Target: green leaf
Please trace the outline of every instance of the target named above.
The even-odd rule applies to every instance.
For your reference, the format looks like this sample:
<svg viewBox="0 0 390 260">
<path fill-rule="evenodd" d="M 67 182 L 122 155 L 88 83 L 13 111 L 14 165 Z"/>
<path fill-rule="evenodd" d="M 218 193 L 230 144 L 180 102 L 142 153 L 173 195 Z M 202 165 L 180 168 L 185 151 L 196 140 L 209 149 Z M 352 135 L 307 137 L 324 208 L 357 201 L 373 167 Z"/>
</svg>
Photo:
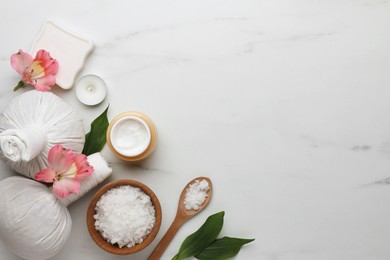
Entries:
<svg viewBox="0 0 390 260">
<path fill-rule="evenodd" d="M 188 257 L 197 255 L 204 249 L 210 245 L 216 238 L 220 232 L 223 226 L 224 211 L 219 212 L 208 217 L 204 224 L 195 232 L 187 237 L 183 242 L 180 248 L 178 253 L 174 257 L 175 260 L 180 260 Z"/>
<path fill-rule="evenodd" d="M 225 237 L 216 240 L 206 248 L 200 253 L 195 256 L 197 258 L 201 260 L 222 260 L 231 258 L 238 254 L 242 246 L 255 240 L 256 239 L 246 239 L 238 238 Z"/>
<path fill-rule="evenodd" d="M 13 91 L 16 91 L 22 87 L 26 86 L 25 85 L 24 81 L 22 80 L 21 79 L 15 87 L 14 87 Z"/>
<path fill-rule="evenodd" d="M 85 144 L 82 153 L 88 156 L 89 155 L 101 151 L 106 143 L 106 132 L 109 124 L 107 116 L 107 114 L 109 106 L 108 106 L 104 112 L 94 120 L 91 124 L 91 131 L 85 135 Z"/>
</svg>

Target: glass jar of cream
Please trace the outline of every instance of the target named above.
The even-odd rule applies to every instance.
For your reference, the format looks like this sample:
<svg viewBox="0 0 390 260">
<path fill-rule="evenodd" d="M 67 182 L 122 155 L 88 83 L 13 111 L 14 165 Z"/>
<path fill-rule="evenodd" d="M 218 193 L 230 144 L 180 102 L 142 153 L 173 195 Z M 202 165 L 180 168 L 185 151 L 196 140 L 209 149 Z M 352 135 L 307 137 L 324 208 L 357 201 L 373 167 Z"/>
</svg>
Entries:
<svg viewBox="0 0 390 260">
<path fill-rule="evenodd" d="M 107 144 L 115 155 L 120 158 L 127 161 L 139 161 L 149 156 L 155 147 L 157 139 L 157 130 L 154 124 L 149 117 L 141 113 L 132 111 L 122 113 L 115 117 L 110 123 L 107 132 Z"/>
</svg>

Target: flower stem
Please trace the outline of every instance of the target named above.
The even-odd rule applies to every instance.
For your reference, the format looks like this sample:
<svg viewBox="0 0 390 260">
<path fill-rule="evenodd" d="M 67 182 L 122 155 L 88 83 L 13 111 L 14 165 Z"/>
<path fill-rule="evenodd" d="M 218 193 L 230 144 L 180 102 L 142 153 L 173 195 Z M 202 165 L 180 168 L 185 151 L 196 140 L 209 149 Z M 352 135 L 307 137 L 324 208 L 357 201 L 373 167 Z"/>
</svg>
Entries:
<svg viewBox="0 0 390 260">
<path fill-rule="evenodd" d="M 20 80 L 16 86 L 14 87 L 13 91 L 17 91 L 19 88 L 24 87 L 25 84 L 23 80 Z"/>
</svg>

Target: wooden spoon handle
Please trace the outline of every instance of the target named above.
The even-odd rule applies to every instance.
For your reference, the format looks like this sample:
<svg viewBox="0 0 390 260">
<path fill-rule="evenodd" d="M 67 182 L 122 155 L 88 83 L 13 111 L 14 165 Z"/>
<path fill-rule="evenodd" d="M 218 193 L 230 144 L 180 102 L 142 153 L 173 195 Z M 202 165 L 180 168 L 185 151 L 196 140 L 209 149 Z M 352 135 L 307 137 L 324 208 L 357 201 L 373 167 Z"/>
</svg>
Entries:
<svg viewBox="0 0 390 260">
<path fill-rule="evenodd" d="M 175 235 L 178 230 L 181 226 L 186 220 L 186 218 L 184 218 L 178 214 L 177 214 L 174 220 L 169 228 L 152 253 L 149 257 L 148 260 L 159 260 L 162 255 Z"/>
</svg>

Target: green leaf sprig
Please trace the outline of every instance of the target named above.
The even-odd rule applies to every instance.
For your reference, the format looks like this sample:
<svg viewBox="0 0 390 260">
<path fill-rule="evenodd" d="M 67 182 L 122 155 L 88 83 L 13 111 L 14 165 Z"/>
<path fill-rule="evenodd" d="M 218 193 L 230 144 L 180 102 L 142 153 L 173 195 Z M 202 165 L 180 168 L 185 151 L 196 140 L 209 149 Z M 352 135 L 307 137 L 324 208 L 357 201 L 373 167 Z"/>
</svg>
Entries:
<svg viewBox="0 0 390 260">
<path fill-rule="evenodd" d="M 211 244 L 216 238 L 222 229 L 223 223 L 224 212 L 223 211 L 210 216 L 209 216 L 204 224 L 194 233 L 188 236 L 183 242 L 177 254 L 173 259 L 176 260 L 182 259 L 196 255 L 202 252 L 202 250 Z"/>
<path fill-rule="evenodd" d="M 245 239 L 241 238 L 225 237 L 218 239 L 217 238 L 223 226 L 224 216 L 225 212 L 221 211 L 208 217 L 204 224 L 195 232 L 187 237 L 183 242 L 177 254 L 171 260 L 181 260 L 193 256 L 202 260 L 219 260 L 231 258 L 238 254 L 242 246 L 255 240 L 253 239 Z"/>
<path fill-rule="evenodd" d="M 217 239 L 209 246 L 203 250 L 202 251 L 202 252 L 195 256 L 196 258 L 204 260 L 227 259 L 233 257 L 238 254 L 242 246 L 255 240 L 256 239 L 247 239 L 227 237 L 224 237 L 220 239 Z"/>
<path fill-rule="evenodd" d="M 83 154 L 87 155 L 87 156 L 97 152 L 100 152 L 103 148 L 106 143 L 106 132 L 108 128 L 109 124 L 108 117 L 107 119 L 107 114 L 109 106 L 108 106 L 103 113 L 94 120 L 91 124 L 91 130 L 90 132 L 86 134 L 84 147 L 82 153 Z"/>
</svg>

